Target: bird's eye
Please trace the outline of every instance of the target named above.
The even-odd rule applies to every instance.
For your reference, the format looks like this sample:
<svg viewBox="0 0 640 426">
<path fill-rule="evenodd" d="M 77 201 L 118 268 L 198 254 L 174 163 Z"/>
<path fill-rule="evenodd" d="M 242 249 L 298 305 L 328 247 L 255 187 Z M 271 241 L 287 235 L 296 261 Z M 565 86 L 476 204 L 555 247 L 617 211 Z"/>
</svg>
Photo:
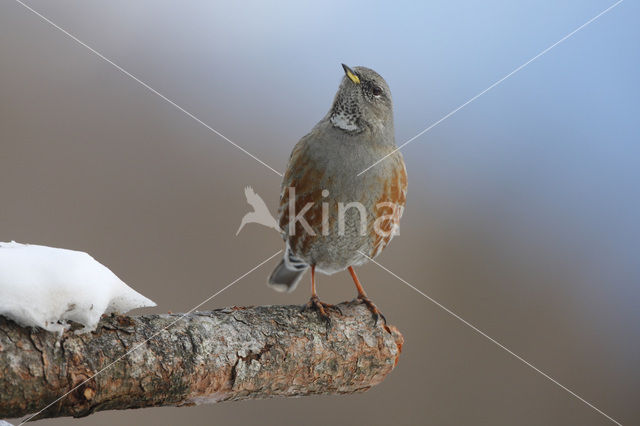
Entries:
<svg viewBox="0 0 640 426">
<path fill-rule="evenodd" d="M 373 87 L 372 85 L 371 91 L 372 95 L 376 97 L 380 97 L 382 94 L 382 89 L 379 87 L 374 85 Z"/>
</svg>

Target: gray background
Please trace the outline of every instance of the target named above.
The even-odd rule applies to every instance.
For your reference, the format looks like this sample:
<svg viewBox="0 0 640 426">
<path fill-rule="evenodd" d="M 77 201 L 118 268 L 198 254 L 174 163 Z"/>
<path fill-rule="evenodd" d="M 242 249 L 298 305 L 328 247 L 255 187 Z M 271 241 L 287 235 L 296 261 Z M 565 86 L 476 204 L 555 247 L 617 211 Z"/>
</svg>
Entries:
<svg viewBox="0 0 640 426">
<path fill-rule="evenodd" d="M 627 1 L 404 149 L 409 175 L 409 199 L 400 235 L 377 260 L 624 424 L 640 424 L 640 368 L 639 213 L 639 6 Z M 277 233 L 252 224 L 234 237 L 242 215 L 248 211 L 242 188 L 251 184 L 275 211 L 281 178 L 10 0 L 0 3 L 0 238 L 88 251 L 132 286 L 159 303 L 152 312 L 186 311 L 283 247 Z M 200 1 L 29 1 L 30 5 L 280 171 L 284 169 L 291 147 L 326 113 L 342 73 L 339 63 L 370 66 L 387 78 L 394 95 L 398 142 L 403 142 L 610 5 L 609 1 L 517 2 L 430 1 L 424 5 L 326 2 L 311 5 L 246 2 L 231 4 Z M 305 424 L 586 425 L 610 424 L 605 418 L 470 329 L 373 264 L 358 270 L 367 291 L 405 336 L 406 345 L 398 367 L 381 385 L 362 395 L 244 402 L 187 408 L 164 408 L 99 413 L 85 419 L 42 420 L 43 425 Z M 204 309 L 233 305 L 306 303 L 308 285 L 288 296 L 273 292 L 264 285 L 275 259 L 208 303 Z M 356 293 L 347 274 L 320 277 L 319 292 L 328 303 L 351 299 Z"/>
</svg>

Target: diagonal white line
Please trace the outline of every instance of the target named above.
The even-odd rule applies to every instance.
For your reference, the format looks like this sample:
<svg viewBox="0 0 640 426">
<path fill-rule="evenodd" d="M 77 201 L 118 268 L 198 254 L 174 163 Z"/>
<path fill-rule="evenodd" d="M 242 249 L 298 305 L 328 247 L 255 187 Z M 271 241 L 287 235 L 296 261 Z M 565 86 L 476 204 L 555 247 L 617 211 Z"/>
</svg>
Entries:
<svg viewBox="0 0 640 426">
<path fill-rule="evenodd" d="M 284 175 L 267 164 L 241 146 L 237 144 L 215 129 L 170 99 L 111 60 L 55 23 L 20 0 L 14 0 L 18 3 L 39 17 L 43 20 L 63 33 L 76 42 L 83 46 L 102 59 L 113 66 L 121 72 L 132 79 L 176 108 L 229 143 L 243 152 L 281 177 Z"/>
<path fill-rule="evenodd" d="M 116 359 L 93 375 L 71 389 L 66 393 L 50 403 L 46 406 L 34 414 L 30 415 L 17 426 L 21 426 L 50 407 L 58 402 L 83 385 L 108 369 L 116 363 L 141 347 L 165 330 L 178 322 L 207 302 L 211 300 L 227 289 L 232 286 L 257 269 L 275 257 L 283 251 L 279 249 L 277 252 L 234 280 L 230 283 L 206 299 L 183 314 L 175 320 L 157 332 Z"/>
<path fill-rule="evenodd" d="M 552 49 L 572 36 L 623 2 L 625 0 L 619 0 L 571 32 L 524 63 L 488 87 L 429 126 L 410 139 L 357 174 L 357 177 L 361 175 L 421 136 L 465 107 L 498 85 L 524 68 L 528 65 L 548 52 Z"/>
<path fill-rule="evenodd" d="M 475 326 L 442 304 L 391 271 L 360 250 L 359 253 L 384 270 L 408 286 L 461 322 L 499 347 L 540 374 L 590 407 L 617 425 L 622 426 L 619 422 L 570 389 L 565 386 L 552 377 L 529 362 Z"/>
</svg>

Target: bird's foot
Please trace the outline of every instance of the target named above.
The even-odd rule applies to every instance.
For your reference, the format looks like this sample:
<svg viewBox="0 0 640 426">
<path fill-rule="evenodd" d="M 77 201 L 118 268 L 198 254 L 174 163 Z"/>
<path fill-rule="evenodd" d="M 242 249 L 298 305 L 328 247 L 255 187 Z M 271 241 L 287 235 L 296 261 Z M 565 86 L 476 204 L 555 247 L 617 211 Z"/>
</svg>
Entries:
<svg viewBox="0 0 640 426">
<path fill-rule="evenodd" d="M 309 301 L 305 306 L 304 304 L 303 310 L 313 309 L 317 311 L 321 318 L 330 323 L 330 318 L 328 314 L 327 315 L 327 310 L 335 308 L 334 305 L 322 302 L 321 302 L 317 296 L 312 296 Z"/>
<path fill-rule="evenodd" d="M 366 296 L 359 295 L 356 300 L 366 305 L 368 309 L 372 314 L 373 319 L 375 324 L 377 325 L 380 318 L 382 318 L 383 322 L 383 326 L 387 332 L 391 333 L 391 331 L 387 324 L 386 318 L 385 317 L 373 302 L 373 301 Z"/>
</svg>

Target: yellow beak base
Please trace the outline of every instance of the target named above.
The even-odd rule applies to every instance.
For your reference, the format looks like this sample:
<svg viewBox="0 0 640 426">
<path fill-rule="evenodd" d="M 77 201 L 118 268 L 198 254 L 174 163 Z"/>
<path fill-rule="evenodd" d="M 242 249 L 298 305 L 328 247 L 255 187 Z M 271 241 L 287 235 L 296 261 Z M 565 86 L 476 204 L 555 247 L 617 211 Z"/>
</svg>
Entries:
<svg viewBox="0 0 640 426">
<path fill-rule="evenodd" d="M 360 84 L 360 80 L 359 78 L 351 68 L 344 64 L 342 64 L 342 66 L 344 70 L 346 75 L 352 82 L 356 84 Z"/>
</svg>

